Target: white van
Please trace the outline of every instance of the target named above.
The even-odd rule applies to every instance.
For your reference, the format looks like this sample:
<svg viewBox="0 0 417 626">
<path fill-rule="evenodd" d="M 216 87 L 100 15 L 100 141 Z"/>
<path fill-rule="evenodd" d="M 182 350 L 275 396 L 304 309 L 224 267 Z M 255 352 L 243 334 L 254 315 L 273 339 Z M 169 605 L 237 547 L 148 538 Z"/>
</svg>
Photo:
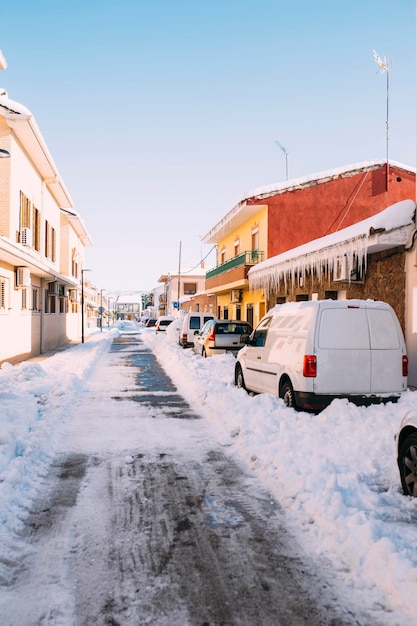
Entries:
<svg viewBox="0 0 417 626">
<path fill-rule="evenodd" d="M 357 404 L 365 405 L 377 402 L 395 401 L 407 388 L 408 362 L 403 334 L 395 312 L 387 303 L 368 300 L 325 300 L 321 301 L 292 302 L 276 306 L 265 315 L 251 335 L 246 346 L 239 351 L 235 368 L 235 384 L 252 392 L 270 393 L 283 399 L 287 405 L 299 409 L 316 412 L 322 410 L 336 398 L 345 398 Z"/>
<path fill-rule="evenodd" d="M 200 331 L 200 330 L 207 321 L 213 319 L 217 319 L 213 313 L 205 312 L 189 312 L 184 316 L 179 336 L 179 344 L 185 348 L 194 346 L 194 335 Z"/>
</svg>

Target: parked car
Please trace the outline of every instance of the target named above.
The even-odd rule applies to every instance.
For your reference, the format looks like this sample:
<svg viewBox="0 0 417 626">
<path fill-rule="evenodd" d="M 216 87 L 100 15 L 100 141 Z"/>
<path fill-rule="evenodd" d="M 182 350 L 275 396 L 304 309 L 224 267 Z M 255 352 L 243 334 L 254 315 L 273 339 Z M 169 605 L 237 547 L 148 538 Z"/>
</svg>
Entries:
<svg viewBox="0 0 417 626">
<path fill-rule="evenodd" d="M 217 320 L 213 319 L 206 322 L 200 332 L 194 336 L 194 350 L 196 354 L 206 357 L 229 352 L 236 354 L 244 345 L 244 337 L 248 338 L 253 329 L 251 325 L 247 322 L 236 320 Z"/>
<path fill-rule="evenodd" d="M 402 420 L 398 434 L 396 436 L 396 444 L 397 462 L 403 491 L 405 495 L 417 497 L 417 410 L 411 410 L 406 413 Z"/>
<path fill-rule="evenodd" d="M 156 321 L 155 325 L 155 329 L 156 333 L 161 332 L 165 332 L 168 326 L 173 322 L 175 318 L 172 316 L 160 316 Z"/>
<path fill-rule="evenodd" d="M 181 329 L 179 335 L 179 344 L 185 348 L 194 346 L 194 335 L 199 332 L 206 322 L 212 319 L 215 319 L 215 314 L 208 312 L 187 312 L 183 319 Z"/>
<path fill-rule="evenodd" d="M 145 321 L 144 326 L 149 328 L 150 327 L 154 327 L 156 323 L 157 320 L 153 318 L 149 318 Z"/>
<path fill-rule="evenodd" d="M 381 402 L 396 401 L 407 388 L 408 362 L 403 334 L 395 312 L 387 303 L 368 300 L 325 300 L 319 301 L 294 302 L 278 305 L 265 315 L 237 357 L 235 369 L 235 384 L 253 392 L 269 393 L 283 399 L 287 406 L 314 412 L 322 410 L 336 398 L 345 398 L 359 405 Z"/>
</svg>

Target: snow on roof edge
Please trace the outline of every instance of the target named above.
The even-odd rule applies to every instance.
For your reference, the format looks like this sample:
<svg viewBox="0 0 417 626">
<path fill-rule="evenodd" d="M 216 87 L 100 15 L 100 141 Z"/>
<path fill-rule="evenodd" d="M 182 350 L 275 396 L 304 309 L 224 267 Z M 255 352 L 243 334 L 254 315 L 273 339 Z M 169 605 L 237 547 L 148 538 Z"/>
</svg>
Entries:
<svg viewBox="0 0 417 626">
<path fill-rule="evenodd" d="M 342 254 L 348 254 L 351 260 L 356 253 L 361 260 L 366 254 L 367 248 L 367 240 L 371 229 L 389 232 L 393 230 L 412 223 L 416 207 L 415 200 L 404 200 L 394 204 L 377 214 L 348 227 L 284 252 L 259 263 L 251 268 L 248 273 L 250 287 L 257 288 L 265 283 L 278 282 L 281 275 L 289 271 L 293 272 L 300 267 L 304 273 L 306 264 L 321 264 L 327 255 L 335 262 L 335 256 Z M 337 254 L 330 252 L 332 248 L 337 248 Z"/>
<path fill-rule="evenodd" d="M 256 188 L 241 196 L 233 206 L 200 240 L 204 241 L 221 228 L 238 212 L 244 202 L 251 198 L 258 197 L 299 187 L 314 182 L 322 181 L 362 169 L 385 165 L 387 159 L 376 159 L 343 166 L 296 178 Z M 416 173 L 416 168 L 390 159 L 388 165 L 414 173 Z"/>
</svg>

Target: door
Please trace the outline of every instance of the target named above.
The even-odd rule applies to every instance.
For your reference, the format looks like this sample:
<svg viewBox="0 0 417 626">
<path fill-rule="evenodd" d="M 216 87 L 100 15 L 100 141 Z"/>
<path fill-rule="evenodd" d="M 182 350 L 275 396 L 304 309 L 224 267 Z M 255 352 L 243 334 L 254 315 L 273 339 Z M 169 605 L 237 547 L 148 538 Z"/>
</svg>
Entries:
<svg viewBox="0 0 417 626">
<path fill-rule="evenodd" d="M 320 394 L 369 394 L 371 389 L 371 358 L 369 328 L 366 308 L 348 307 L 346 308 L 330 308 L 322 310 L 318 323 L 318 335 L 316 351 L 317 359 L 317 375 L 314 381 L 314 392 Z"/>
<path fill-rule="evenodd" d="M 244 365 L 244 376 L 247 387 L 255 391 L 263 391 L 262 365 L 265 354 L 265 345 L 269 327 L 272 319 L 269 317 L 260 322 L 252 334 L 250 344 L 245 347 L 242 357 L 242 361 Z"/>
</svg>

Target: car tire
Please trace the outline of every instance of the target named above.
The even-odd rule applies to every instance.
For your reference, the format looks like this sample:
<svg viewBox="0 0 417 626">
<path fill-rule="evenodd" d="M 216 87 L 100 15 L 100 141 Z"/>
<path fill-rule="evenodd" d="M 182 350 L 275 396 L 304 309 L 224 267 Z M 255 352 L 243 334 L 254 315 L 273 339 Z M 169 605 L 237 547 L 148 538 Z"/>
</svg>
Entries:
<svg viewBox="0 0 417 626">
<path fill-rule="evenodd" d="M 402 486 L 404 494 L 415 497 L 417 496 L 417 434 L 414 433 L 407 436 L 400 449 L 398 462 Z"/>
<path fill-rule="evenodd" d="M 246 388 L 242 369 L 240 365 L 241 364 L 237 364 L 235 370 L 235 384 L 238 388 L 242 388 L 246 390 Z"/>
<path fill-rule="evenodd" d="M 285 381 L 281 387 L 280 396 L 283 400 L 285 405 L 288 407 L 292 408 L 296 408 L 295 397 L 293 388 L 290 382 L 289 381 Z"/>
</svg>

